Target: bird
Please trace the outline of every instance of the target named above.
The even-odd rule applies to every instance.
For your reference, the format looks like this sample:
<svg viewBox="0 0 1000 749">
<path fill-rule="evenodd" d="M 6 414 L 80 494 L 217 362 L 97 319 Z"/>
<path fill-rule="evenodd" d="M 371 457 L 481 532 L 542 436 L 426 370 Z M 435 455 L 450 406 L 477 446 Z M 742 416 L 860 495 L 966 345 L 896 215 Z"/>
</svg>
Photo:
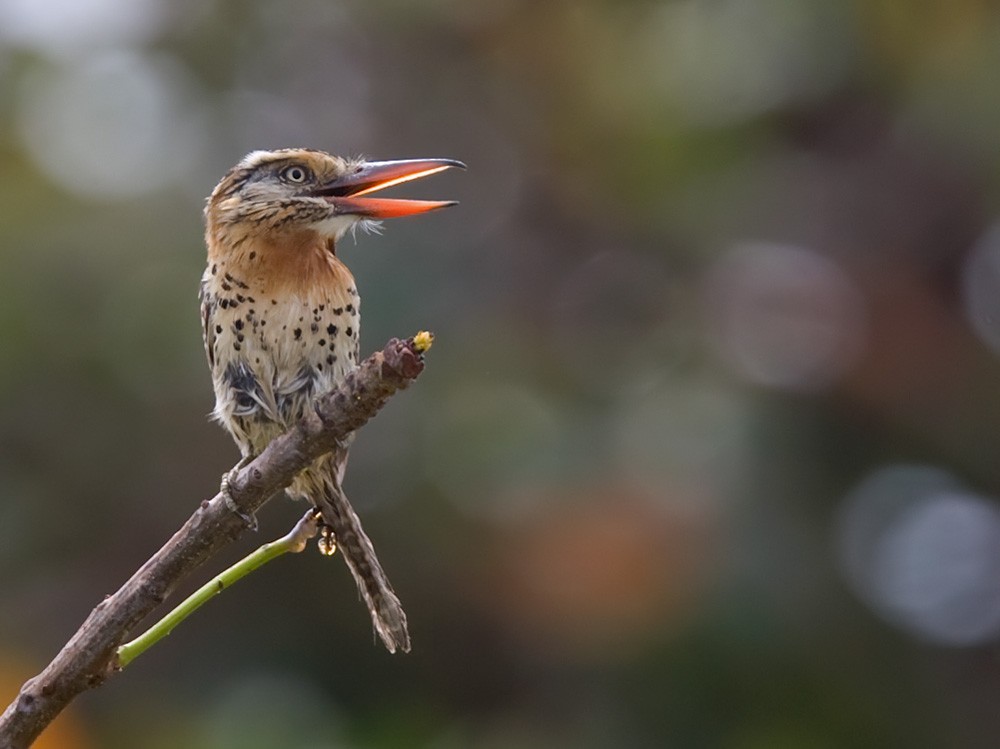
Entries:
<svg viewBox="0 0 1000 749">
<path fill-rule="evenodd" d="M 360 296 L 354 279 L 336 250 L 347 231 L 379 229 L 381 219 L 412 216 L 455 205 L 456 201 L 418 200 L 372 197 L 370 193 L 453 168 L 466 168 L 461 161 L 440 158 L 379 161 L 342 157 L 306 147 L 251 151 L 226 173 L 208 197 L 204 210 L 207 264 L 199 286 L 204 343 L 216 399 L 212 415 L 232 436 L 242 455 L 241 466 L 260 454 L 271 440 L 290 429 L 310 407 L 315 397 L 338 385 L 359 362 Z M 374 628 L 390 651 L 410 649 L 406 616 L 342 487 L 351 438 L 315 461 L 295 478 L 286 493 L 305 499 L 317 509 L 326 533 L 331 533 L 371 613 Z M 223 494 L 234 510 L 226 475 L 222 483 Z"/>
</svg>

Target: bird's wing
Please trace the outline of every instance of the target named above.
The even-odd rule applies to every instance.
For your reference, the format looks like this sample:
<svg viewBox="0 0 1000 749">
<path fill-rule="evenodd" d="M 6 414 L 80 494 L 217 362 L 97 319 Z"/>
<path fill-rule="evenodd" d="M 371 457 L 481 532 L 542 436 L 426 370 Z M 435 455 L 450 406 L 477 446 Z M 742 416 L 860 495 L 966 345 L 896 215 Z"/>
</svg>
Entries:
<svg viewBox="0 0 1000 749">
<path fill-rule="evenodd" d="M 199 294 L 201 302 L 201 314 L 203 333 L 203 340 L 207 359 L 212 370 L 214 371 L 215 365 L 214 347 L 215 337 L 212 321 L 215 309 L 215 301 L 213 297 L 206 292 L 203 285 Z"/>
</svg>

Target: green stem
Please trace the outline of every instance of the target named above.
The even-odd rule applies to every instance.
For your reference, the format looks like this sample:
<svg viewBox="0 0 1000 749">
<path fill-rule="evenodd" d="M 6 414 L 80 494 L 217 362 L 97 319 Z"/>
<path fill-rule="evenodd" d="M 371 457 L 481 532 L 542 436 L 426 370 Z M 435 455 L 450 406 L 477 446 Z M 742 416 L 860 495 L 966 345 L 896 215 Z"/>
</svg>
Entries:
<svg viewBox="0 0 1000 749">
<path fill-rule="evenodd" d="M 122 670 L 146 650 L 171 633 L 174 628 L 210 599 L 235 582 L 270 561 L 289 552 L 296 553 L 301 552 L 310 538 L 318 533 L 318 515 L 311 508 L 286 536 L 265 544 L 209 581 L 186 599 L 140 636 L 118 648 L 116 652 L 116 666 Z"/>
</svg>

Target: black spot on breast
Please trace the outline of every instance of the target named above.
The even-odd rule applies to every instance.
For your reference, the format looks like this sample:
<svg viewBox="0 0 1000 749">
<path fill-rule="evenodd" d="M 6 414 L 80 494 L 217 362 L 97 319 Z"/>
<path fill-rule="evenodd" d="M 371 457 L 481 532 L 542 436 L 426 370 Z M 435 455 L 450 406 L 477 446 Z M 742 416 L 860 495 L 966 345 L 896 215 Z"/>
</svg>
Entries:
<svg viewBox="0 0 1000 749">
<path fill-rule="evenodd" d="M 226 291 L 231 291 L 232 287 L 229 283 L 223 282 L 221 285 L 222 289 Z"/>
<path fill-rule="evenodd" d="M 345 331 L 345 335 L 348 337 L 352 337 L 353 335 L 353 328 L 351 327 L 347 327 Z"/>
<path fill-rule="evenodd" d="M 237 341 L 241 343 L 244 341 L 244 335 L 243 333 L 239 333 L 238 335 L 237 333 Z"/>
<path fill-rule="evenodd" d="M 294 338 L 295 340 L 299 340 L 301 337 L 302 333 L 302 329 L 300 328 L 296 328 L 293 332 Z"/>
<path fill-rule="evenodd" d="M 217 265 L 215 264 L 214 263 L 211 267 L 211 274 L 214 275 L 217 273 Z"/>
<path fill-rule="evenodd" d="M 244 326 L 243 320 L 242 319 L 238 319 L 234 322 L 234 326 L 237 331 L 242 330 Z"/>
<path fill-rule="evenodd" d="M 237 294 L 236 297 L 237 301 L 241 303 L 247 300 L 245 296 L 241 294 Z"/>
<path fill-rule="evenodd" d="M 317 333 L 319 329 L 319 325 L 315 322 L 310 325 L 310 329 L 312 333 Z"/>
<path fill-rule="evenodd" d="M 336 360 L 337 359 L 336 355 L 331 354 L 326 357 L 326 361 L 328 365 L 332 365 Z"/>
<path fill-rule="evenodd" d="M 331 310 L 333 314 L 338 315 L 342 314 L 343 312 L 343 308 L 341 307 L 336 307 L 338 308 L 334 308 Z"/>
<path fill-rule="evenodd" d="M 348 304 L 346 307 L 346 311 L 349 313 L 353 313 L 354 309 L 354 308 L 353 304 Z"/>
<path fill-rule="evenodd" d="M 256 253 L 255 251 L 251 251 L 248 256 L 250 260 L 254 260 L 256 257 Z"/>
<path fill-rule="evenodd" d="M 325 339 L 321 339 L 318 341 L 318 345 L 321 347 L 325 346 L 326 345 L 326 341 Z"/>
<path fill-rule="evenodd" d="M 224 277 L 226 281 L 230 282 L 240 288 L 245 290 L 249 288 L 247 284 L 241 280 L 236 278 L 227 272 Z"/>
<path fill-rule="evenodd" d="M 335 324 L 331 324 L 326 327 L 327 334 L 334 337 L 337 333 L 338 328 Z"/>
<path fill-rule="evenodd" d="M 215 328 L 217 334 L 221 334 L 223 331 L 223 327 L 220 325 L 216 325 Z"/>
</svg>

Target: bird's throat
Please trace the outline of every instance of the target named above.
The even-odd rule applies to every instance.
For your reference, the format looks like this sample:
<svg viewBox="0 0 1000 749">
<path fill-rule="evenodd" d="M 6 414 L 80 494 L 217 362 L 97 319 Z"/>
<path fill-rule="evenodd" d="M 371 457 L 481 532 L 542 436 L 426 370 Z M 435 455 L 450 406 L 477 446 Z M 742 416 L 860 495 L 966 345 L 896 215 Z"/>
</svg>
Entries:
<svg viewBox="0 0 1000 749">
<path fill-rule="evenodd" d="M 240 236 L 223 235 L 215 238 L 214 248 L 210 246 L 209 261 L 218 263 L 234 276 L 240 278 L 263 296 L 284 297 L 290 295 L 302 298 L 310 298 L 327 294 L 334 290 L 352 287 L 354 282 L 350 270 L 336 257 L 334 241 L 312 230 L 298 230 L 286 232 L 272 232 L 265 234 L 247 234 Z"/>
</svg>

